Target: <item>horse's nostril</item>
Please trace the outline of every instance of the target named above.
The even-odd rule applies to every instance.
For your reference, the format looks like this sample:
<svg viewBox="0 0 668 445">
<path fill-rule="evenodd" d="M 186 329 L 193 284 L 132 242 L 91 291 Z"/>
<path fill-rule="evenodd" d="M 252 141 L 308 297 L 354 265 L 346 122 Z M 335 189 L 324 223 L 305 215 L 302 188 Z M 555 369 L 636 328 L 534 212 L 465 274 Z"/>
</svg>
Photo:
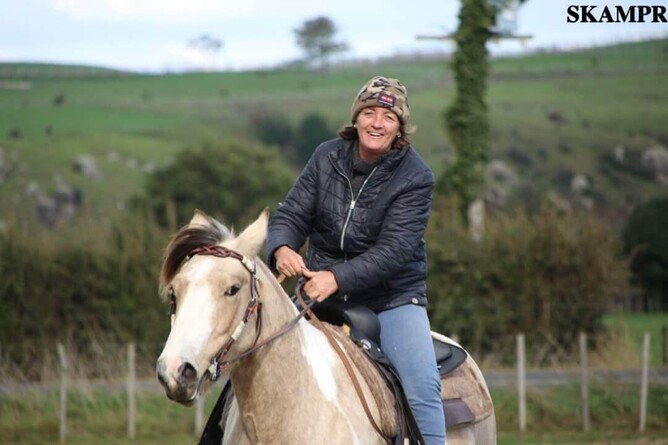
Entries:
<svg viewBox="0 0 668 445">
<path fill-rule="evenodd" d="M 193 365 L 185 361 L 178 369 L 179 380 L 183 382 L 190 382 L 196 379 L 196 371 Z"/>
</svg>

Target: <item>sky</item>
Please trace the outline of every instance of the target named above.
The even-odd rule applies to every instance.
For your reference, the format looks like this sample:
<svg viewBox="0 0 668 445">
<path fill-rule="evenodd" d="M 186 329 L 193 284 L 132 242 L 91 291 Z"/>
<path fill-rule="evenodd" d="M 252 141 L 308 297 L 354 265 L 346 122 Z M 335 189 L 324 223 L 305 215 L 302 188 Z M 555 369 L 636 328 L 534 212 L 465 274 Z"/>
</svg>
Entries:
<svg viewBox="0 0 668 445">
<path fill-rule="evenodd" d="M 449 53 L 454 49 L 450 41 L 418 39 L 417 36 L 440 36 L 457 30 L 459 0 L 235 0 L 0 0 L 0 62 L 35 62 L 92 65 L 141 72 L 167 72 L 197 70 L 240 70 L 268 68 L 299 59 L 303 53 L 297 45 L 294 31 L 307 20 L 322 16 L 329 17 L 337 26 L 336 40 L 347 43 L 349 50 L 340 56 L 340 60 L 372 59 L 410 53 Z M 529 0 L 518 9 L 516 34 L 532 36 L 522 43 L 516 40 L 490 44 L 490 52 L 494 55 L 532 51 L 539 49 L 567 49 L 668 36 L 668 23 L 567 23 L 567 7 L 572 4 L 596 5 L 600 8 L 618 5 L 668 5 L 668 0 L 619 0 L 613 1 Z M 204 33 L 224 42 L 219 52 L 206 52 L 187 44 Z"/>
</svg>

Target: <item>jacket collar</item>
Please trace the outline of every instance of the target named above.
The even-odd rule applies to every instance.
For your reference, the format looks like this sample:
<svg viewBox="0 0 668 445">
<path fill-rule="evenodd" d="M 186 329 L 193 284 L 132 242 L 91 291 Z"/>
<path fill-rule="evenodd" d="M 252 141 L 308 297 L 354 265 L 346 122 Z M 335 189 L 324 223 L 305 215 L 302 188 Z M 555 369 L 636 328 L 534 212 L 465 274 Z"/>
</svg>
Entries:
<svg viewBox="0 0 668 445">
<path fill-rule="evenodd" d="M 330 158 L 341 172 L 346 174 L 350 173 L 354 151 L 358 149 L 357 140 L 349 140 L 339 139 L 336 149 L 329 153 Z M 377 165 L 379 172 L 388 172 L 394 170 L 411 149 L 411 145 L 402 149 L 392 149 L 386 154 L 382 156 Z"/>
</svg>

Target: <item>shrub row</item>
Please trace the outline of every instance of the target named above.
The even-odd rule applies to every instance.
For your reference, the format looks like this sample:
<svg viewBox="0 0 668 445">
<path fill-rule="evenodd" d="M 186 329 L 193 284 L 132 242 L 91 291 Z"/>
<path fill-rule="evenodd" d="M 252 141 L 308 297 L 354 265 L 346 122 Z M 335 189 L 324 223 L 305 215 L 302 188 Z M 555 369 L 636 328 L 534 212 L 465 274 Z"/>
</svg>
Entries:
<svg viewBox="0 0 668 445">
<path fill-rule="evenodd" d="M 555 358 L 555 353 L 566 353 L 576 345 L 579 331 L 595 335 L 603 330 L 602 319 L 613 299 L 628 292 L 628 264 L 619 254 L 618 238 L 615 232 L 587 214 L 562 214 L 545 207 L 533 216 L 522 213 L 495 215 L 488 219 L 485 237 L 481 242 L 473 242 L 465 231 L 451 224 L 454 207 L 445 200 L 437 200 L 427 235 L 429 262 L 429 279 L 430 313 L 435 330 L 455 335 L 477 354 L 495 354 L 512 357 L 508 350 L 515 345 L 511 342 L 501 342 L 519 332 L 532 336 L 532 357 Z"/>
<path fill-rule="evenodd" d="M 155 354 L 168 332 L 166 309 L 157 298 L 157 277 L 163 250 L 176 227 L 188 221 L 196 207 L 213 214 L 228 224 L 245 224 L 257 215 L 261 207 L 275 203 L 284 196 L 294 176 L 275 150 L 234 142 L 185 151 L 174 165 L 155 173 L 147 182 L 146 196 L 137 199 L 138 207 L 123 220 L 104 227 L 83 222 L 41 236 L 11 227 L 0 235 L 0 339 L 3 355 L 29 371 L 28 365 L 43 358 L 57 340 L 77 348 L 77 356 L 95 357 L 99 338 L 115 342 L 134 341 L 155 345 Z M 435 331 L 457 336 L 474 354 L 502 354 L 513 345 L 503 340 L 520 331 L 542 341 L 532 341 L 533 357 L 554 357 L 554 352 L 567 353 L 580 331 L 595 335 L 603 329 L 602 319 L 613 296 L 627 294 L 628 266 L 619 255 L 616 233 L 586 214 L 560 214 L 545 208 L 532 216 L 522 213 L 493 215 L 488 218 L 486 235 L 481 242 L 472 242 L 465 230 L 453 223 L 458 219 L 454 202 L 437 196 L 426 236 L 429 256 L 429 309 Z"/>
</svg>

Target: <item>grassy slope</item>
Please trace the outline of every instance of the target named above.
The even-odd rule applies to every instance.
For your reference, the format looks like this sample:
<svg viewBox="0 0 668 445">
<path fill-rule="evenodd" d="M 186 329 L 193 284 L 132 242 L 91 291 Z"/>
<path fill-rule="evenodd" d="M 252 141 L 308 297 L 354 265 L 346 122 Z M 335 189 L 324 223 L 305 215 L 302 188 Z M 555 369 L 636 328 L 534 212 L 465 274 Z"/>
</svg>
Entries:
<svg viewBox="0 0 668 445">
<path fill-rule="evenodd" d="M 0 210 L 24 202 L 23 191 L 29 181 L 35 181 L 47 190 L 53 187 L 53 175 L 60 172 L 69 182 L 84 189 L 95 214 L 107 215 L 128 196 L 141 191 L 144 174 L 128 162 L 129 157 L 141 166 L 148 162 L 154 166 L 166 165 L 182 147 L 199 145 L 201 141 L 229 137 L 254 137 L 248 116 L 261 112 L 286 113 L 295 124 L 307 111 L 322 113 L 334 126 L 346 122 L 352 95 L 367 78 L 377 73 L 398 77 L 409 86 L 414 122 L 420 127 L 413 141 L 438 174 L 452 158 L 453 152 L 442 128 L 442 110 L 453 101 L 454 85 L 445 61 L 402 62 L 396 61 L 371 66 L 341 67 L 329 73 L 288 71 L 150 76 L 110 75 L 104 78 L 93 72 L 88 78 L 48 78 L 54 67 L 33 65 L 30 90 L 0 89 L 0 145 L 14 172 L 0 190 Z M 668 117 L 668 85 L 664 80 L 668 65 L 664 50 L 667 40 L 562 54 L 547 54 L 494 61 L 489 93 L 492 129 L 492 158 L 508 159 L 509 149 L 521 149 L 533 162 L 530 168 L 515 166 L 521 177 L 537 189 L 551 187 L 562 172 L 588 173 L 593 179 L 595 186 L 614 205 L 636 202 L 662 192 L 660 186 L 622 173 L 604 177 L 599 170 L 599 156 L 620 144 L 639 149 L 668 138 L 665 122 Z M 95 181 L 79 177 L 69 168 L 73 159 L 79 153 L 93 154 L 101 165 L 106 181 Z M 567 120 L 564 124 L 554 124 L 547 117 L 557 111 Z M 13 79 L 11 67 L 0 65 L 0 77 Z M 11 139 L 8 135 L 11 128 L 21 129 L 21 139 Z M 125 162 L 109 159 L 108 152 L 117 152 Z M 53 104 L 57 95 L 65 97 L 62 106 Z"/>
</svg>

